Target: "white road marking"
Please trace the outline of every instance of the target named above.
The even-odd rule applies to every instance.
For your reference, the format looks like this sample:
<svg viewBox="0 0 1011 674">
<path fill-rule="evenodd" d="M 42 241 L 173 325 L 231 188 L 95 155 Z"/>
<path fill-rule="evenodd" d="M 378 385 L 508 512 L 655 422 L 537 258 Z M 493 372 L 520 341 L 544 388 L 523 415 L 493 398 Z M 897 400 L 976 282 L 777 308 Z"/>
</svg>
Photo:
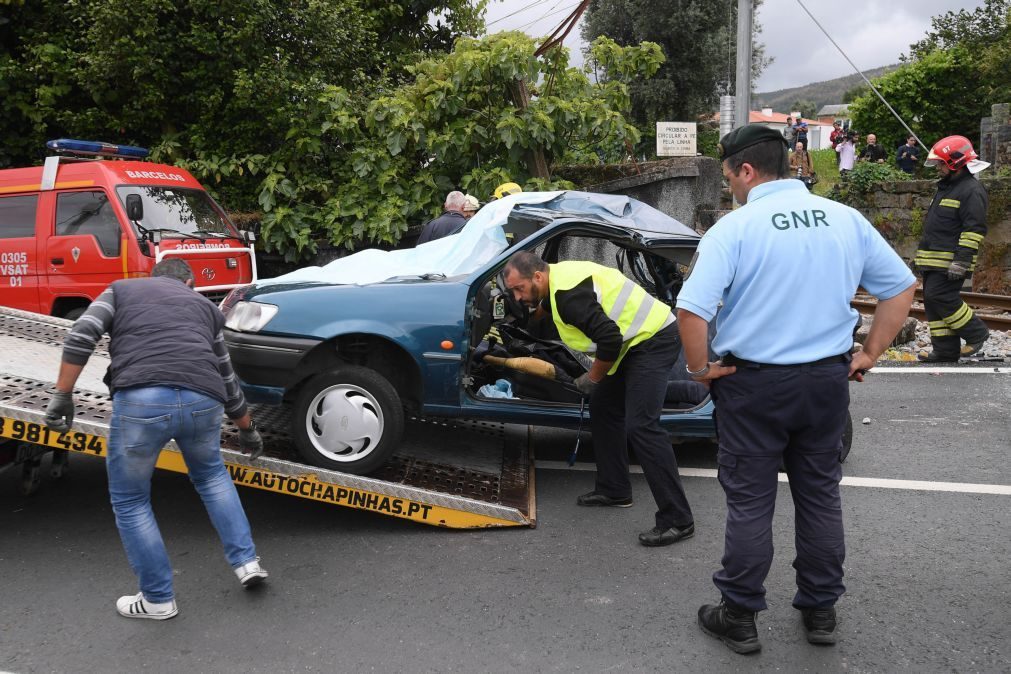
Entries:
<svg viewBox="0 0 1011 674">
<path fill-rule="evenodd" d="M 877 373 L 888 374 L 1002 374 L 1011 374 L 1011 368 L 1005 367 L 988 367 L 984 366 L 964 367 L 941 367 L 918 366 L 903 367 L 877 366 L 868 372 L 869 376 Z"/>
<path fill-rule="evenodd" d="M 1011 495 L 1011 485 L 997 485 L 964 483 L 853 477 L 843 477 L 841 485 L 845 486 L 944 492 L 982 494 Z M 536 461 L 535 465 L 537 469 L 552 470 L 596 471 L 594 464 L 578 463 L 570 468 L 565 461 Z M 717 478 L 717 469 L 679 468 L 682 477 Z M 642 474 L 641 466 L 633 465 L 629 467 L 631 473 Z M 789 482 L 786 473 L 780 473 L 778 478 L 780 482 Z"/>
</svg>

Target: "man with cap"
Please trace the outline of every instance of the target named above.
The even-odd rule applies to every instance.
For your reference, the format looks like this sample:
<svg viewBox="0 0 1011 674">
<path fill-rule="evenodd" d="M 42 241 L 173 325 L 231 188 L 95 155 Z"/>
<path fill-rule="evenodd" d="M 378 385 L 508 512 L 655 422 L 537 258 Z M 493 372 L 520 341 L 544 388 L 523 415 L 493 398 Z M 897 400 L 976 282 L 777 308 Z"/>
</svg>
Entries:
<svg viewBox="0 0 1011 674">
<path fill-rule="evenodd" d="M 724 136 L 719 146 L 724 174 L 737 201 L 744 205 L 724 217 L 704 235 L 676 303 L 689 376 L 711 387 L 719 436 L 718 474 L 727 502 L 725 546 L 721 569 L 712 576 L 723 601 L 698 609 L 699 627 L 741 654 L 761 650 L 754 618 L 766 607 L 764 582 L 773 558 L 772 527 L 780 464 L 785 465 L 795 509 L 796 569 L 797 590 L 792 603 L 799 610 L 809 643 L 835 643 L 835 603 L 845 590 L 842 581 L 845 549 L 839 483 L 841 479 L 840 453 L 849 400 L 848 379 L 861 380 L 896 335 L 910 308 L 916 280 L 905 264 L 869 222 L 854 209 L 809 193 L 799 181 L 789 179 L 786 146 L 779 132 L 759 126 L 743 126 Z M 863 348 L 851 356 L 853 326 L 859 316 L 849 303 L 859 285 L 879 298 L 875 319 Z M 708 362 L 707 323 L 717 317 L 714 349 L 720 360 Z"/>
<path fill-rule="evenodd" d="M 925 311 L 929 326 L 932 348 L 931 353 L 920 356 L 920 360 L 932 363 L 953 362 L 978 352 L 989 337 L 989 329 L 961 298 L 960 293 L 964 282 L 972 277 L 980 247 L 987 232 L 988 194 L 974 174 L 990 166 L 985 162 L 979 161 L 970 141 L 962 136 L 949 136 L 935 143 L 928 155 L 924 165 L 935 167 L 940 175 L 937 191 L 926 214 L 922 236 L 915 258 L 915 264 L 922 274 Z M 961 337 L 967 344 L 961 346 Z"/>
</svg>

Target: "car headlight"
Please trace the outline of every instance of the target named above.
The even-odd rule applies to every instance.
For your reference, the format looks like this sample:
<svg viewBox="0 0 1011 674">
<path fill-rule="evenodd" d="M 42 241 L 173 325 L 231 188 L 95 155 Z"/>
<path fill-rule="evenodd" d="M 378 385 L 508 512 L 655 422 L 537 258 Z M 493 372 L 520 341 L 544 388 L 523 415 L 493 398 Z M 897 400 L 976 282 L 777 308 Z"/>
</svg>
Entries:
<svg viewBox="0 0 1011 674">
<path fill-rule="evenodd" d="M 245 332 L 257 332 L 264 328 L 267 324 L 278 312 L 278 307 L 274 305 L 256 302 L 238 301 L 231 307 L 226 314 L 225 326 L 230 329 Z"/>
</svg>

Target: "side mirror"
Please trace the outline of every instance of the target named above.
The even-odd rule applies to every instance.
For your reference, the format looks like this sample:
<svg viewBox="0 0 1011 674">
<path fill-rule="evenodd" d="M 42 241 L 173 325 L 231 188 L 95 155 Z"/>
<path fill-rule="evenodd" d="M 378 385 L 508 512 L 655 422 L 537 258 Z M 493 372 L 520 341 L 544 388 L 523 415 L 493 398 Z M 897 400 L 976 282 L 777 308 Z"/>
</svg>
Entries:
<svg viewBox="0 0 1011 674">
<path fill-rule="evenodd" d="M 137 194 L 128 194 L 125 199 L 127 216 L 129 220 L 136 222 L 143 219 L 143 204 L 142 197 Z"/>
</svg>

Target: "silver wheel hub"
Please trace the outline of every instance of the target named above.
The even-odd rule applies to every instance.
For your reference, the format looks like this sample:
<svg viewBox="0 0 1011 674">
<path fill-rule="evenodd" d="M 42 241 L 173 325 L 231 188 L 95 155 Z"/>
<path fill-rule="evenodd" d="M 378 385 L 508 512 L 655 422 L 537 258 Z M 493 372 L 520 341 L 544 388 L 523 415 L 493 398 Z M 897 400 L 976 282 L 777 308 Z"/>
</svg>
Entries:
<svg viewBox="0 0 1011 674">
<path fill-rule="evenodd" d="M 385 426 L 382 409 L 375 397 L 363 388 L 348 384 L 339 384 L 325 388 L 315 396 L 307 411 L 305 422 L 306 433 L 314 448 L 323 456 L 336 462 L 354 462 L 365 458 L 375 450 L 382 438 Z"/>
</svg>

